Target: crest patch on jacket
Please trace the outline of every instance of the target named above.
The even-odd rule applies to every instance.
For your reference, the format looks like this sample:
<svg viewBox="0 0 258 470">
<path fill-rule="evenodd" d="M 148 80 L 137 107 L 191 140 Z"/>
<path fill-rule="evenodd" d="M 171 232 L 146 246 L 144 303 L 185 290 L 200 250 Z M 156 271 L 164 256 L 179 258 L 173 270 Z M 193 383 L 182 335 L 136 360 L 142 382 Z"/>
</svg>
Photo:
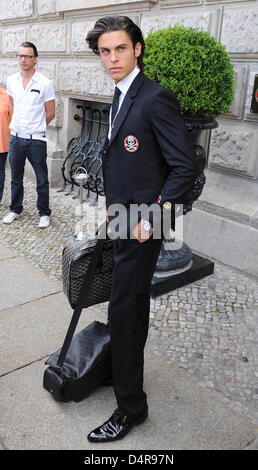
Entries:
<svg viewBox="0 0 258 470">
<path fill-rule="evenodd" d="M 132 135 L 128 135 L 124 140 L 124 148 L 129 152 L 133 152 L 137 151 L 139 147 L 139 143 L 138 139 L 134 136 Z"/>
</svg>

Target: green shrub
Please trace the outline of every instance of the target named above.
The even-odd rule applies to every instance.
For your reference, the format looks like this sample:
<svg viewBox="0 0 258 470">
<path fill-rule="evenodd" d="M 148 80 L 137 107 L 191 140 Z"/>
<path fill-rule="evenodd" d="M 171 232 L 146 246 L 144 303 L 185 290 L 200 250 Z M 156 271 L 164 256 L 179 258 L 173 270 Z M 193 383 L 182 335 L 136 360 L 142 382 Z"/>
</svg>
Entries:
<svg viewBox="0 0 258 470">
<path fill-rule="evenodd" d="M 189 116 L 216 116 L 228 111 L 234 95 L 234 74 L 232 64 L 224 46 L 207 32 L 178 24 L 171 27 L 148 34 L 145 40 L 146 44 L 144 65 L 144 71 L 147 77 L 174 91 L 179 101 L 182 114 Z"/>
</svg>

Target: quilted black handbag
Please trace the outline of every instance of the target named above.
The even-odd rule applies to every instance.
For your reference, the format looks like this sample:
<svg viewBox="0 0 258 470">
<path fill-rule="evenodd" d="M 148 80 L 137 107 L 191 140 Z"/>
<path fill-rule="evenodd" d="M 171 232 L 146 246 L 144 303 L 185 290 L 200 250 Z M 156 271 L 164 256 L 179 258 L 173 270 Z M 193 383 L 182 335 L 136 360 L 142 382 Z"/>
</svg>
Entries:
<svg viewBox="0 0 258 470">
<path fill-rule="evenodd" d="M 197 176 L 194 181 L 193 186 L 188 192 L 186 196 L 186 200 L 184 201 L 183 210 L 184 215 L 192 210 L 192 206 L 195 201 L 199 198 L 203 190 L 204 186 L 206 182 L 206 177 L 204 171 L 206 157 L 205 156 L 205 152 L 202 146 L 194 144 L 195 156 L 199 168 L 199 172 Z"/>
<path fill-rule="evenodd" d="M 87 270 L 96 245 L 96 239 L 85 239 L 87 240 L 78 241 L 68 244 L 64 247 L 62 255 L 62 268 L 63 290 L 72 308 L 75 307 L 80 291 L 85 273 Z M 100 253 L 89 291 L 87 297 L 85 295 L 83 302 L 83 307 L 86 307 L 107 301 L 109 300 L 110 296 L 112 281 L 112 240 L 106 238 L 102 240 L 101 254 Z M 106 224 L 102 224 L 102 234 L 106 227 Z"/>
<path fill-rule="evenodd" d="M 105 241 L 104 239 L 99 238 L 94 242 L 95 248 L 90 248 L 90 256 L 88 252 L 87 271 L 82 280 L 78 297 L 76 301 L 76 305 L 62 348 L 52 355 L 46 362 L 49 367 L 44 371 L 43 386 L 58 401 L 66 402 L 72 400 L 77 402 L 82 400 L 86 397 L 97 387 L 111 376 L 110 336 L 108 325 L 97 321 L 93 322 L 73 337 L 82 310 L 84 305 L 92 305 L 91 301 L 86 301 L 94 283 L 96 268 L 100 259 Z"/>
</svg>

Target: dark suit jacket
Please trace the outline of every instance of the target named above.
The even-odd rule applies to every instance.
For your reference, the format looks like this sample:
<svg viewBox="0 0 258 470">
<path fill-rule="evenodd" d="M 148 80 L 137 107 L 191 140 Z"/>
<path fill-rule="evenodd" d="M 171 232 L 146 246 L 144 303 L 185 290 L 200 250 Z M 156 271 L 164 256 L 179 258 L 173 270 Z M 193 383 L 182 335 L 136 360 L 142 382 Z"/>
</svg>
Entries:
<svg viewBox="0 0 258 470">
<path fill-rule="evenodd" d="M 105 187 L 107 209 L 113 202 L 127 205 L 131 203 L 155 203 L 161 194 L 161 203 L 168 201 L 180 203 L 184 201 L 184 194 L 191 188 L 198 171 L 197 163 L 189 134 L 180 113 L 179 104 L 173 92 L 148 79 L 141 71 L 136 77 L 128 90 L 116 119 L 110 140 L 106 140 L 103 151 L 103 172 Z"/>
</svg>

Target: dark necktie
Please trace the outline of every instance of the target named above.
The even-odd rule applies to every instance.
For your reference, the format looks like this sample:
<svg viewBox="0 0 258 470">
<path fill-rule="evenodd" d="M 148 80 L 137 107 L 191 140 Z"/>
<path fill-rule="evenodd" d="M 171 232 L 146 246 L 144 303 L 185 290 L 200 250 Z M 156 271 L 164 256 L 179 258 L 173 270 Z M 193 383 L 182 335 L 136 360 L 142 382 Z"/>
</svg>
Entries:
<svg viewBox="0 0 258 470">
<path fill-rule="evenodd" d="M 119 99 L 121 92 L 120 90 L 116 85 L 115 89 L 113 101 L 112 105 L 111 120 L 111 126 L 113 125 L 114 121 L 115 118 L 118 110 L 119 103 Z"/>
</svg>

